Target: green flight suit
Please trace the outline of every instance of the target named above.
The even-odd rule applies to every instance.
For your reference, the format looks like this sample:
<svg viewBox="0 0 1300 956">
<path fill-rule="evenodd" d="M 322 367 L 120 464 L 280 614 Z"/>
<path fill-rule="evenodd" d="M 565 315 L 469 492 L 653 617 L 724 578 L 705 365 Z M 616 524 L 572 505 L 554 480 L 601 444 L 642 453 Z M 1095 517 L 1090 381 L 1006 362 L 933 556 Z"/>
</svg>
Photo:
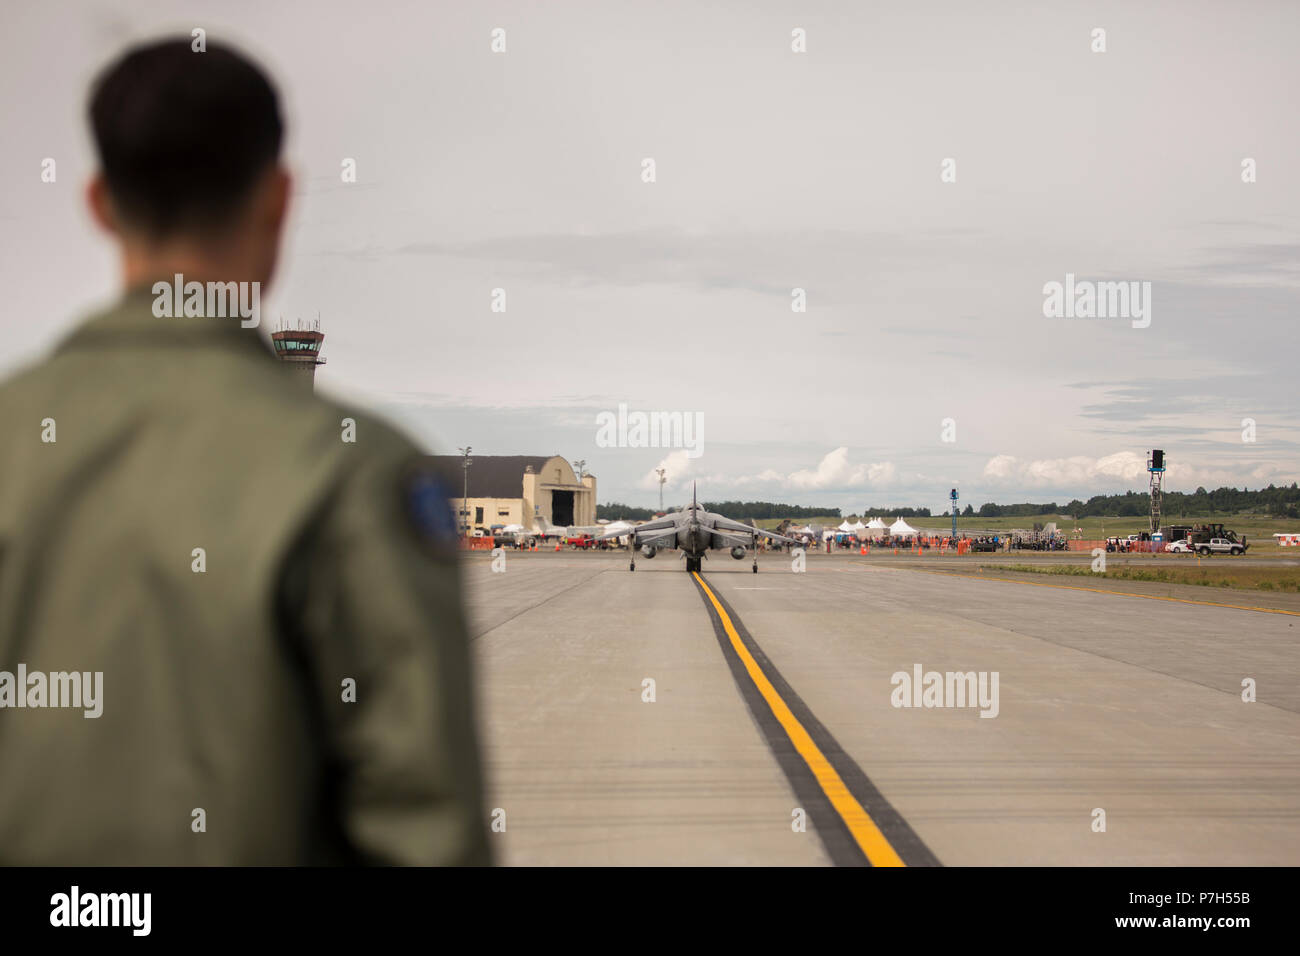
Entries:
<svg viewBox="0 0 1300 956">
<path fill-rule="evenodd" d="M 0 684 L 0 864 L 488 864 L 472 678 L 449 508 L 412 443 L 381 422 L 313 396 L 304 373 L 280 365 L 257 333 L 234 318 L 157 318 L 146 287 L 81 326 L 45 361 L 0 386 L 0 672 L 10 673 L 8 705 Z M 55 673 L 82 673 L 87 694 L 99 674 L 100 717 L 72 706 L 52 707 Z M 45 694 L 15 685 L 18 666 L 50 676 Z M 345 418 L 354 419 L 354 442 L 345 441 Z"/>
</svg>

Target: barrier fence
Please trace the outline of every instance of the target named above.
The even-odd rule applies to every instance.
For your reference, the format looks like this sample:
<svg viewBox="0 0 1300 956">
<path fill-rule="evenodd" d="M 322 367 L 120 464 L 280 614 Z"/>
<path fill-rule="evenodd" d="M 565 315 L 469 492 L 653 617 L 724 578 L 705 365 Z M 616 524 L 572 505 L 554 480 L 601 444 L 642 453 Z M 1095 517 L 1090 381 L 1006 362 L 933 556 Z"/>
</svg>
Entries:
<svg viewBox="0 0 1300 956">
<path fill-rule="evenodd" d="M 1122 553 L 1162 553 L 1167 542 L 1140 541 L 1122 542 Z M 1090 552 L 1095 549 L 1099 548 L 1105 551 L 1107 544 L 1106 538 L 1096 540 L 1072 540 L 1068 542 L 1070 551 L 1085 551 Z"/>
<path fill-rule="evenodd" d="M 884 543 L 877 541 L 861 544 L 856 548 L 863 554 L 870 554 L 872 550 L 896 553 L 918 553 L 923 549 L 933 552 L 963 555 L 970 553 L 974 543 L 973 539 L 959 539 L 954 546 L 947 537 L 921 537 L 904 543 L 894 542 Z M 1159 553 L 1164 550 L 1165 542 L 1135 541 L 1125 543 L 1123 553 Z M 1105 550 L 1107 545 L 1106 539 L 1070 540 L 1066 543 L 1068 551 L 1090 552 L 1098 548 Z M 466 550 L 492 550 L 495 546 L 493 537 L 461 537 L 460 548 Z M 999 543 L 996 552 L 981 553 L 1008 553 L 1004 543 Z M 1009 551 L 1027 550 L 1012 547 Z"/>
</svg>

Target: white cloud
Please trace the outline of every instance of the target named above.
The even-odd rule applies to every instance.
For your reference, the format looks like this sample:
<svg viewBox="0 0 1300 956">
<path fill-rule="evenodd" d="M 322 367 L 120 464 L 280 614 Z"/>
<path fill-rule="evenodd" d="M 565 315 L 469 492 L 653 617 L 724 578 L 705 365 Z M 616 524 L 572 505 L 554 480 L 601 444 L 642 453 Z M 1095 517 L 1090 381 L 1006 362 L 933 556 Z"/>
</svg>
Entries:
<svg viewBox="0 0 1300 956">
<path fill-rule="evenodd" d="M 1091 458 L 1084 456 L 1050 459 L 1024 460 L 1008 455 L 998 455 L 989 460 L 984 469 L 983 476 L 995 484 L 1035 487 L 1082 487 L 1104 482 L 1108 485 L 1142 479 L 1146 472 L 1146 459 L 1134 452 L 1120 452 L 1100 458 Z"/>
<path fill-rule="evenodd" d="M 824 456 L 816 468 L 812 470 L 802 470 L 791 473 L 785 480 L 785 484 L 796 489 L 811 490 L 858 487 L 887 483 L 893 478 L 895 469 L 891 462 L 855 465 L 850 462 L 847 447 L 841 446 Z"/>
<path fill-rule="evenodd" d="M 671 452 L 649 471 L 637 482 L 637 486 L 643 489 L 658 489 L 660 484 L 657 470 L 662 469 L 666 472 L 666 479 L 665 488 L 680 488 L 693 477 L 698 477 L 695 466 L 699 459 L 690 458 L 686 449 L 679 449 Z"/>
<path fill-rule="evenodd" d="M 850 461 L 847 447 L 842 446 L 826 454 L 814 468 L 784 473 L 770 468 L 753 475 L 731 476 L 720 474 L 706 474 L 699 469 L 699 459 L 688 459 L 685 450 L 674 450 L 636 482 L 639 488 L 650 490 L 658 490 L 658 477 L 655 472 L 659 467 L 667 470 L 667 488 L 688 488 L 691 481 L 698 481 L 702 486 L 717 488 L 746 488 L 752 490 L 757 487 L 811 491 L 879 487 L 893 482 L 897 470 L 892 462 L 857 464 Z"/>
<path fill-rule="evenodd" d="M 895 475 L 895 467 L 892 462 L 885 462 L 866 464 L 855 464 L 850 461 L 847 447 L 842 446 L 826 454 L 815 468 L 798 470 L 785 474 L 769 469 L 755 475 L 732 479 L 730 483 L 736 485 L 767 485 L 775 487 L 803 490 L 845 489 L 878 486 L 890 483 Z"/>
<path fill-rule="evenodd" d="M 1064 490 L 1086 496 L 1115 490 L 1136 490 L 1146 487 L 1148 480 L 1146 456 L 1133 452 L 1119 452 L 1099 458 L 1080 456 L 1051 459 L 1023 460 L 1010 455 L 996 455 L 985 464 L 983 476 L 991 486 L 1002 488 L 1034 488 Z M 1230 469 L 1199 468 L 1170 463 L 1165 478 L 1165 488 L 1189 489 L 1199 484 L 1206 487 L 1235 486 L 1241 483 L 1242 471 Z M 1249 473 L 1259 484 L 1287 479 L 1288 472 L 1270 465 L 1260 465 Z"/>
</svg>

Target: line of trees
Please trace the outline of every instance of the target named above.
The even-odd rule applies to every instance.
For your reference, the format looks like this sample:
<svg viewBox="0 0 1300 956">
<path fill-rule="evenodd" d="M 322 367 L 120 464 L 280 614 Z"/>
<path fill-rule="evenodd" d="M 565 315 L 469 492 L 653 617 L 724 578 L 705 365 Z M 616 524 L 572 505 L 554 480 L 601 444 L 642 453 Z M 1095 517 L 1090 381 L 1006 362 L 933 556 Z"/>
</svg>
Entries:
<svg viewBox="0 0 1300 956">
<path fill-rule="evenodd" d="M 822 516 L 841 517 L 840 508 L 813 506 L 802 506 L 770 502 L 723 501 L 719 502 L 702 502 L 701 506 L 706 510 L 737 519 L 796 518 L 806 518 Z M 652 509 L 636 507 L 620 503 L 597 504 L 597 519 L 620 520 L 649 520 L 656 512 Z"/>
<path fill-rule="evenodd" d="M 1210 491 L 1200 486 L 1192 493 L 1164 492 L 1162 496 L 1162 514 L 1172 516 L 1180 515 L 1197 516 L 1228 515 L 1252 513 L 1275 517 L 1300 518 L 1300 486 L 1293 482 L 1290 486 L 1270 486 L 1254 491 L 1224 487 Z M 1150 508 L 1150 493 L 1130 491 L 1122 495 L 1097 495 L 1084 502 L 1075 499 L 1065 506 L 1065 513 L 1080 517 L 1109 515 L 1134 516 L 1149 514 Z"/>
<path fill-rule="evenodd" d="M 1300 518 L 1300 486 L 1293 483 L 1289 486 L 1270 486 L 1253 491 L 1223 487 L 1210 491 L 1200 486 L 1193 493 L 1165 492 L 1162 497 L 1162 514 L 1170 517 L 1257 514 L 1273 517 Z M 968 503 L 961 516 L 990 518 L 1062 514 L 1080 518 L 1098 516 L 1136 517 L 1150 514 L 1149 492 L 1130 491 L 1122 494 L 1092 496 L 1086 502 L 1075 499 L 1062 506 L 1056 502 L 1001 504 L 986 502 L 977 510 Z M 738 519 L 841 517 L 840 508 L 793 505 L 769 502 L 703 502 L 703 508 Z M 597 518 L 613 520 L 644 520 L 654 517 L 654 510 L 615 503 L 597 505 Z M 862 518 L 883 517 L 932 517 L 930 508 L 894 507 L 868 507 L 861 512 Z"/>
<path fill-rule="evenodd" d="M 647 520 L 653 517 L 655 513 L 653 509 L 635 507 L 620 503 L 609 503 L 607 504 L 597 504 L 597 520 Z"/>
<path fill-rule="evenodd" d="M 983 504 L 976 513 L 969 504 L 964 514 L 970 515 L 976 514 L 980 517 L 1031 516 L 1062 513 L 1056 501 L 1043 504 L 1023 503 L 1004 505 L 989 502 Z"/>
<path fill-rule="evenodd" d="M 720 513 L 733 519 L 796 518 L 806 518 L 822 516 L 842 517 L 839 507 L 805 506 L 768 502 L 721 501 L 723 502 L 703 502 L 702 506 L 708 511 Z"/>
<path fill-rule="evenodd" d="M 1211 491 L 1199 486 L 1194 493 L 1166 492 L 1162 495 L 1162 514 L 1166 516 L 1196 516 L 1257 514 L 1273 517 L 1300 518 L 1300 486 L 1294 483 L 1290 486 L 1271 486 L 1254 491 L 1224 487 Z M 1130 491 L 1122 494 L 1093 496 L 1085 502 L 1075 498 L 1062 507 L 1055 502 L 1041 504 L 1029 503 L 1002 505 L 990 502 L 985 503 L 976 511 L 968 504 L 961 515 L 985 517 L 1022 516 L 1062 514 L 1079 518 L 1099 516 L 1137 517 L 1150 514 L 1150 492 Z"/>
<path fill-rule="evenodd" d="M 1294 483 L 1288 487 L 1270 486 L 1253 492 L 1224 487 L 1209 492 L 1202 486 L 1192 493 L 1166 492 L 1162 495 L 1162 515 L 1172 517 L 1180 516 L 1199 517 L 1219 515 L 1257 514 L 1272 517 L 1300 518 L 1300 488 Z M 1075 498 L 1063 506 L 1056 502 L 1001 505 L 987 501 L 977 511 L 969 504 L 960 514 L 967 517 L 1000 517 L 1060 514 L 1080 518 L 1102 516 L 1137 517 L 1150 514 L 1150 492 L 1130 491 L 1122 494 L 1093 496 L 1085 502 Z"/>
</svg>

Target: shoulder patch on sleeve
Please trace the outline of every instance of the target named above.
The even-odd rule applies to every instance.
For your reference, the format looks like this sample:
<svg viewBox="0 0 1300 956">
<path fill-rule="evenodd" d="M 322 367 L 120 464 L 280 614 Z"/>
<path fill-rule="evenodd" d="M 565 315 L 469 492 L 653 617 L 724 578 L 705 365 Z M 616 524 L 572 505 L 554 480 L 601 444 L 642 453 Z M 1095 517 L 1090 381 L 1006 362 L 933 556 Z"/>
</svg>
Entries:
<svg viewBox="0 0 1300 956">
<path fill-rule="evenodd" d="M 407 469 L 404 475 L 402 493 L 404 500 L 404 509 L 413 532 L 417 538 L 427 549 L 440 554 L 450 554 L 456 551 L 459 539 L 448 490 L 440 478 L 426 467 L 416 465 Z"/>
</svg>

